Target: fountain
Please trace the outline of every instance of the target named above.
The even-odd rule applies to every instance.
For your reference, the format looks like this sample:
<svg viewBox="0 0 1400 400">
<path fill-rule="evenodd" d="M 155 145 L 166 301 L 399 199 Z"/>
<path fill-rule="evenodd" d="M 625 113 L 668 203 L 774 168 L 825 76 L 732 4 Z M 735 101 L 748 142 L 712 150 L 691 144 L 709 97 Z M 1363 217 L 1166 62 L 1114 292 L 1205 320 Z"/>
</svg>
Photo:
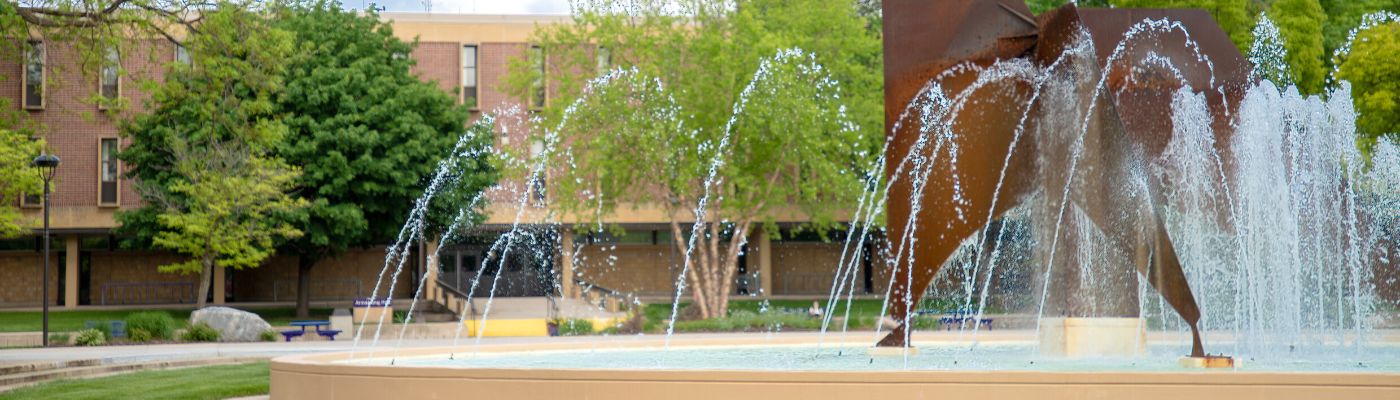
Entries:
<svg viewBox="0 0 1400 400">
<path fill-rule="evenodd" d="M 367 351 L 283 357 L 272 361 L 272 397 L 358 399 L 482 396 L 486 398 L 607 397 L 636 398 L 831 398 L 840 396 L 1033 398 L 1126 397 L 1164 399 L 1185 396 L 1294 398 L 1400 397 L 1400 346 L 1373 331 L 1375 268 L 1386 268 L 1395 241 L 1380 224 L 1400 203 L 1400 148 L 1383 140 L 1367 158 L 1352 145 L 1355 114 L 1345 82 L 1323 99 L 1273 84 L 1251 66 L 1265 53 L 1246 60 L 1203 10 L 1080 9 L 1071 4 L 1036 17 L 1019 0 L 949 0 L 934 7 L 922 0 L 884 0 L 887 148 L 860 203 L 853 208 L 847 247 L 834 269 L 830 300 L 850 299 L 857 262 L 844 254 L 863 246 L 884 213 L 884 260 L 890 268 L 886 323 L 872 335 L 826 332 L 839 310 L 827 309 L 820 334 L 635 337 L 501 344 L 473 343 L 441 348 L 394 348 L 392 353 L 375 353 L 380 333 L 374 332 Z M 1036 332 L 986 332 L 980 327 L 994 275 L 1005 271 L 1008 253 L 1024 249 L 1039 269 L 1028 274 Z M 951 267 L 959 272 L 962 306 L 978 317 L 950 332 L 914 332 L 913 316 L 934 280 Z M 664 103 L 665 91 L 635 71 L 615 70 L 590 83 L 594 90 L 629 89 L 641 97 Z M 405 224 L 403 248 L 392 246 L 384 271 L 402 267 L 406 243 L 421 232 L 421 215 Z M 507 250 L 525 233 L 519 223 L 496 244 Z M 419 205 L 424 208 L 452 164 L 446 161 Z M 800 49 L 776 54 L 771 62 L 808 62 Z M 471 290 L 494 290 L 494 282 L 474 282 Z M 521 214 L 531 199 L 528 187 L 519 198 Z M 766 78 L 761 66 L 749 88 Z M 657 119 L 675 111 L 662 104 Z"/>
<path fill-rule="evenodd" d="M 901 258 L 894 261 L 910 273 L 896 272 L 890 303 L 897 325 L 878 345 L 904 347 L 910 312 L 943 264 L 968 236 L 986 229 L 996 217 L 1030 200 L 1031 192 L 1040 192 L 1050 207 L 1054 230 L 1046 262 L 1052 265 L 1046 284 L 1056 275 L 1074 274 L 1075 262 L 1059 263 L 1055 252 L 1076 247 L 1075 237 L 1062 234 L 1067 206 L 1079 209 L 1109 243 L 1109 250 L 1124 255 L 1193 330 L 1192 358 L 1205 356 L 1197 325 L 1201 316 L 1161 214 L 1166 190 L 1144 173 L 1161 154 L 1172 136 L 1171 102 L 1180 87 L 1204 94 L 1216 143 L 1230 143 L 1231 113 L 1239 104 L 1250 81 L 1248 66 L 1226 36 L 1203 10 L 1127 10 L 1062 8 L 1035 19 L 1020 1 L 961 1 L 949 9 L 928 7 L 917 1 L 886 1 L 886 22 L 886 125 L 900 128 L 891 132 L 888 160 L 907 159 L 924 128 L 921 124 L 901 124 L 899 106 L 928 95 L 926 82 L 939 77 L 943 97 L 973 97 L 956 114 L 937 122 L 956 132 L 942 146 L 958 147 L 947 168 L 932 169 L 926 178 L 892 179 L 891 198 L 911 200 L 889 202 L 890 234 Z M 1055 85 L 1076 85 L 1070 96 L 1040 97 L 1044 81 L 1004 81 L 985 86 L 979 80 L 985 67 L 1022 59 L 1054 76 L 1061 72 L 1048 69 L 1069 55 L 1069 75 Z M 1097 314 L 1136 316 L 1136 303 L 1124 300 Z M 1064 297 L 1064 315 L 1088 316 L 1079 296 Z M 1073 55 L 1083 34 L 1092 39 L 1090 55 Z M 899 224 L 910 219 L 916 207 L 922 220 L 947 223 Z M 1157 68 L 1133 69 L 1149 61 L 1161 63 Z M 888 164 L 888 175 L 896 175 L 899 164 Z M 939 154 L 915 154 L 935 162 Z M 1134 283 L 1120 278 L 1117 286 Z"/>
</svg>

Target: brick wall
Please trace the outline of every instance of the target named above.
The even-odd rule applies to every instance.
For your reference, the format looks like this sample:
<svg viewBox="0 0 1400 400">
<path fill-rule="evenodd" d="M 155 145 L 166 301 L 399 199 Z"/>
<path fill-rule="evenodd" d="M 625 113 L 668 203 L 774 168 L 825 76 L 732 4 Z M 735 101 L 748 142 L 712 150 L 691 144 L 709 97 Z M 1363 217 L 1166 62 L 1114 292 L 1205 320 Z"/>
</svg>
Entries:
<svg viewBox="0 0 1400 400">
<path fill-rule="evenodd" d="M 776 241 L 771 244 L 772 251 L 773 289 L 776 295 L 807 294 L 826 294 L 830 292 L 833 278 L 836 273 L 842 250 L 842 243 L 800 242 L 788 242 Z M 862 277 L 856 277 L 857 289 L 861 289 L 863 282 Z"/>
<path fill-rule="evenodd" d="M 42 254 L 32 251 L 9 251 L 0 253 L 0 276 L 4 276 L 0 287 L 0 306 L 23 306 L 38 305 L 42 289 L 40 285 L 42 273 L 40 266 L 42 262 Z M 57 299 L 57 284 L 50 281 L 50 299 Z M 50 274 L 56 275 L 57 261 L 51 258 Z"/>
<path fill-rule="evenodd" d="M 349 300 L 355 297 L 370 297 L 383 266 L 386 248 L 381 246 L 369 249 L 353 249 L 337 257 L 323 260 L 311 270 L 312 300 Z M 231 292 L 236 300 L 242 302 L 295 301 L 298 274 L 297 257 L 290 255 L 278 255 L 259 268 L 236 271 L 230 275 L 233 287 Z M 397 298 L 406 298 L 411 295 L 413 287 L 417 283 L 411 277 L 412 260 L 408 260 L 392 294 Z M 379 293 L 381 297 L 386 295 L 391 276 L 386 274 Z"/>
<path fill-rule="evenodd" d="M 158 266 L 181 262 L 185 257 L 170 253 L 158 252 L 96 251 L 91 253 L 91 263 L 89 304 L 98 305 L 103 304 L 104 296 L 108 304 L 175 303 L 192 301 L 198 292 L 198 273 L 181 274 L 159 272 Z"/>
<path fill-rule="evenodd" d="M 416 64 L 412 71 L 423 81 L 435 81 L 441 89 L 448 93 L 457 94 L 457 89 L 460 82 L 460 47 L 459 43 L 443 42 L 420 42 L 411 55 Z"/>
<path fill-rule="evenodd" d="M 587 245 L 581 249 L 576 263 L 576 273 L 581 274 L 581 279 L 599 286 L 622 292 L 645 296 L 668 296 L 674 294 L 676 274 L 679 273 L 679 256 L 674 254 L 673 246 L 665 245 L 608 244 L 602 245 Z"/>
<path fill-rule="evenodd" d="M 63 42 L 47 42 L 45 67 L 48 78 L 45 90 L 45 107 L 41 110 L 23 110 L 21 102 L 23 64 L 13 57 L 0 58 L 0 96 L 7 100 L 10 108 L 18 110 L 38 125 L 52 152 L 63 160 L 56 174 L 56 183 L 51 200 L 54 207 L 96 206 L 98 186 L 98 138 L 117 137 L 117 121 L 143 109 L 142 104 L 148 96 L 137 90 L 143 80 L 163 78 L 163 64 L 174 59 L 173 46 L 163 41 L 144 41 L 123 49 L 122 66 L 125 72 L 120 81 L 121 95 L 129 100 L 130 108 L 121 115 L 111 116 L 89 100 L 97 91 L 98 79 L 94 71 L 84 72 L 75 49 Z M 122 180 L 121 185 L 121 207 L 139 206 L 140 201 L 129 181 Z"/>
</svg>

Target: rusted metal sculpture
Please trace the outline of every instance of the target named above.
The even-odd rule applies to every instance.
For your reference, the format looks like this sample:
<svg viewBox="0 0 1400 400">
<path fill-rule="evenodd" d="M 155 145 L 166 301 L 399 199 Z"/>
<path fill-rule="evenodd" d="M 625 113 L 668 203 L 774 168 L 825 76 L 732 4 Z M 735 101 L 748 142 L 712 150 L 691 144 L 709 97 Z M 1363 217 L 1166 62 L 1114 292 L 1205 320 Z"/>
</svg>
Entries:
<svg viewBox="0 0 1400 400">
<path fill-rule="evenodd" d="M 1112 246 L 1131 257 L 1137 269 L 1193 329 L 1192 357 L 1205 356 L 1197 325 L 1201 315 L 1160 215 L 1161 189 L 1148 187 L 1140 193 L 1125 193 L 1137 165 L 1161 155 L 1172 135 L 1171 104 L 1174 94 L 1184 85 L 1206 97 L 1220 153 L 1228 153 L 1232 109 L 1237 107 L 1250 80 L 1248 63 L 1207 13 L 1201 10 L 1082 9 L 1069 5 L 1035 17 L 1021 0 L 884 0 L 885 101 L 889 146 L 886 174 L 892 181 L 887 210 L 889 233 L 894 249 L 903 246 L 915 179 L 893 176 L 920 136 L 918 117 L 898 121 L 908 105 L 932 79 L 949 98 L 960 94 L 978 79 L 978 72 L 955 67 L 969 63 L 985 67 L 1004 60 L 1023 59 L 1043 68 L 1057 60 L 1084 31 L 1091 36 L 1100 72 L 1107 74 L 1100 88 L 1096 77 L 1079 95 L 1097 107 L 1086 122 L 1078 169 L 1069 167 L 1072 156 L 1065 145 L 1036 137 L 1029 126 L 1019 141 L 1014 134 L 1022 115 L 1063 99 L 1031 96 L 1035 89 L 1032 82 L 1008 81 L 991 90 L 976 91 L 950 122 L 961 154 L 954 165 L 936 165 L 923 188 L 920 213 L 911 235 L 908 250 L 896 261 L 895 283 L 890 293 L 891 317 L 904 322 L 940 268 L 964 240 L 985 227 L 988 221 L 1023 203 L 1037 189 L 1048 198 L 1047 204 L 1059 204 L 1067 179 L 1075 179 L 1068 201 L 1083 210 Z M 1132 27 L 1146 19 L 1172 21 L 1180 26 L 1125 45 L 1117 59 L 1109 59 Z M 880 341 L 878 346 L 905 346 L 907 327 L 901 324 Z M 1140 68 L 1148 57 L 1169 61 L 1173 68 Z M 912 270 L 906 269 L 908 257 L 915 257 Z M 1031 126 L 1042 123 L 1033 117 L 1025 123 Z"/>
</svg>

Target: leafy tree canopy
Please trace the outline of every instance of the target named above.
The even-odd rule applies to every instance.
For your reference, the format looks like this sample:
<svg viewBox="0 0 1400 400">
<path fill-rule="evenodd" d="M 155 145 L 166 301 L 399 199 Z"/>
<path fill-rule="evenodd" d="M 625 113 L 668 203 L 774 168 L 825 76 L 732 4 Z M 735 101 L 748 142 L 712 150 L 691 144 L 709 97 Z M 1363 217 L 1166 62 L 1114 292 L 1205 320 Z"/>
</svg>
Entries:
<svg viewBox="0 0 1400 400">
<path fill-rule="evenodd" d="M 134 178 L 145 205 L 136 211 L 117 213 L 123 229 L 158 247 L 188 255 L 191 259 L 160 267 L 163 272 L 200 273 L 198 301 L 203 304 L 214 267 L 254 268 L 272 254 L 278 241 L 299 236 L 300 232 L 286 222 L 287 216 L 305 202 L 287 193 L 297 172 L 269 153 L 285 134 L 272 97 L 282 88 L 283 63 L 293 49 L 291 35 L 267 26 L 264 16 L 227 4 L 204 14 L 203 30 L 186 38 L 191 64 L 173 62 L 163 82 L 147 82 L 149 112 L 122 124 L 121 133 L 133 143 L 118 156 L 132 168 L 127 176 Z"/>
<path fill-rule="evenodd" d="M 285 61 L 293 49 L 291 34 L 264 26 L 262 17 L 233 5 L 226 5 L 217 11 L 208 13 L 203 17 L 211 22 L 210 32 L 191 36 L 185 41 L 192 63 L 171 62 L 164 82 L 144 82 L 144 90 L 150 94 L 147 113 L 135 116 L 121 125 L 121 134 L 132 141 L 118 156 L 130 168 L 126 175 L 135 180 L 138 190 L 148 202 L 144 207 L 117 215 L 123 233 L 132 235 L 141 244 L 149 244 L 162 228 L 157 217 L 168 204 L 181 205 L 187 201 L 169 189 L 185 178 L 175 165 L 177 144 L 214 144 L 232 141 L 247 143 L 249 151 L 267 152 L 286 135 L 275 106 L 275 93 L 281 89 Z"/>
<path fill-rule="evenodd" d="M 1395 58 L 1400 52 L 1400 23 L 1391 23 L 1378 26 L 1360 33 L 1352 45 L 1352 51 L 1340 68 L 1339 77 L 1352 83 L 1352 94 L 1358 115 L 1357 126 L 1362 135 L 1360 142 L 1364 148 L 1372 147 L 1379 136 L 1387 135 L 1400 140 L 1400 67 Z"/>
<path fill-rule="evenodd" d="M 294 245 L 299 252 L 334 254 L 351 246 L 377 244 L 392 241 L 440 160 L 447 156 L 465 130 L 469 111 L 434 83 L 421 81 L 411 72 L 413 43 L 403 43 L 375 13 L 360 14 L 342 10 L 337 2 L 321 1 L 297 4 L 279 11 L 275 26 L 297 35 L 297 50 L 286 75 L 286 87 L 277 98 L 278 110 L 284 113 L 288 134 L 278 151 L 290 164 L 302 166 L 304 173 L 297 183 L 312 205 L 300 219 L 306 235 Z M 466 181 L 479 190 L 490 182 L 484 163 L 467 165 Z M 487 135 L 472 137 L 475 148 L 491 141 Z"/>
<path fill-rule="evenodd" d="M 308 301 L 306 276 L 316 260 L 342 252 L 349 247 L 393 243 L 410 212 L 443 158 L 449 156 L 465 133 L 469 110 L 434 82 L 423 82 L 411 72 L 413 45 L 395 37 L 390 25 L 382 22 L 377 14 L 346 11 L 334 1 L 316 1 L 292 4 L 277 11 L 274 26 L 297 35 L 297 47 L 285 75 L 286 86 L 276 99 L 277 110 L 283 114 L 288 133 L 276 152 L 288 162 L 304 169 L 296 185 L 311 205 L 295 218 L 304 235 L 287 247 L 301 256 L 298 313 L 303 316 Z M 444 197 L 465 207 L 466 201 L 495 181 L 484 151 L 456 163 L 453 184 Z M 462 148 L 485 148 L 493 139 L 476 129 L 477 134 L 466 136 Z M 452 222 L 456 210 L 430 213 L 435 231 Z"/>
<path fill-rule="evenodd" d="M 550 172 L 551 204 L 585 221 L 603 223 L 620 208 L 648 206 L 663 209 L 670 217 L 675 245 L 683 249 L 689 223 L 707 193 L 705 234 L 689 278 L 703 315 L 723 315 L 741 243 L 758 223 L 771 226 L 780 218 L 802 212 L 817 226 L 827 226 L 835 219 L 838 205 L 852 204 L 883 137 L 880 32 L 854 0 L 791 1 L 753 0 L 736 2 L 700 1 L 678 11 L 662 1 L 633 3 L 629 14 L 612 13 L 613 3 L 604 1 L 577 12 L 572 23 L 544 27 L 532 37 L 544 53 L 532 53 L 512 63 L 507 85 L 521 100 L 536 97 L 545 73 L 552 98 L 565 99 L 545 106 L 536 130 L 542 141 L 559 146 L 548 165 L 570 165 L 568 169 Z M 611 67 L 618 69 L 609 83 L 585 89 L 586 83 Z M 709 180 L 716 158 L 722 162 Z"/>
<path fill-rule="evenodd" d="M 1326 56 L 1323 45 L 1322 28 L 1327 19 L 1318 0 L 1276 0 L 1268 14 L 1278 27 L 1282 36 L 1284 47 L 1287 51 L 1285 58 L 1289 66 L 1288 73 L 1292 81 L 1303 94 L 1317 94 L 1323 91 L 1326 75 L 1323 61 Z"/>
<path fill-rule="evenodd" d="M 27 232 L 24 228 L 28 224 L 21 214 L 16 200 L 25 195 L 32 195 L 43 192 L 39 171 L 30 165 L 35 156 L 41 153 L 43 142 L 31 140 L 24 131 L 5 129 L 0 129 L 0 238 L 8 238 L 17 236 Z"/>
</svg>

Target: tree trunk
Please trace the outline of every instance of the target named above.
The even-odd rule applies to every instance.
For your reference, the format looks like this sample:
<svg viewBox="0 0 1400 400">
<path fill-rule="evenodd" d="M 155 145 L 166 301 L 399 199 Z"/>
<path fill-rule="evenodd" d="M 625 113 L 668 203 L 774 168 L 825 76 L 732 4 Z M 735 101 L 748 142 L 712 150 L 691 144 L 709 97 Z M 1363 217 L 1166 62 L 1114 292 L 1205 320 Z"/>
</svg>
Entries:
<svg viewBox="0 0 1400 400">
<path fill-rule="evenodd" d="M 206 305 L 210 290 L 214 263 L 211 256 L 207 256 L 201 261 L 202 267 L 199 276 L 199 282 L 196 303 L 197 309 L 203 309 Z"/>
<path fill-rule="evenodd" d="M 310 273 L 317 260 L 313 257 L 307 254 L 299 255 L 298 264 L 297 296 L 296 307 L 296 318 L 309 318 L 310 287 Z"/>
</svg>

